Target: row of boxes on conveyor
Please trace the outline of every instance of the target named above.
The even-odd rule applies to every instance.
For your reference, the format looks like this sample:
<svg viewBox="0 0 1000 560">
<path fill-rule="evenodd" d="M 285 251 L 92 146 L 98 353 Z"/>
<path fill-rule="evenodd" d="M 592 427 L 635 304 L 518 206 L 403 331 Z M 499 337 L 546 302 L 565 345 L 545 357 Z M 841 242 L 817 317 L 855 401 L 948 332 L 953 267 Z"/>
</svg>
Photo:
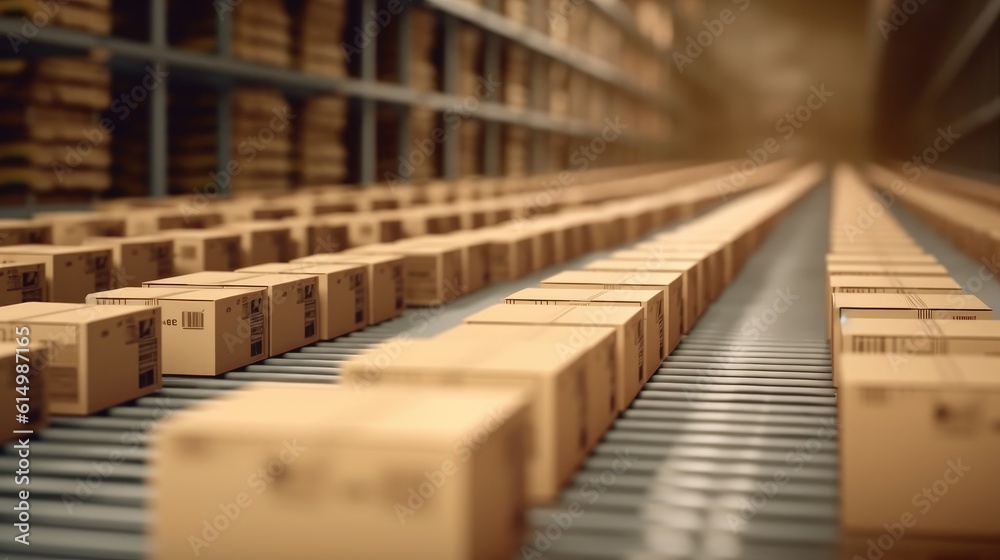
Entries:
<svg viewBox="0 0 1000 560">
<path fill-rule="evenodd" d="M 897 198 L 921 200 L 934 195 L 928 190 L 907 187 L 899 177 L 885 170 L 873 171 L 882 188 L 872 190 L 852 167 L 842 166 L 834 176 L 830 250 L 827 259 L 827 287 L 834 382 L 838 389 L 841 519 L 851 552 L 863 555 L 873 546 L 884 553 L 888 535 L 907 534 L 907 538 L 892 550 L 900 558 L 919 553 L 952 554 L 975 552 L 974 540 L 995 538 L 1000 534 L 995 520 L 1000 514 L 1000 487 L 992 474 L 1000 465 L 996 438 L 1000 407 L 999 376 L 1000 322 L 993 320 L 993 311 L 975 295 L 975 278 L 956 280 L 940 262 L 916 243 L 890 212 Z M 935 211 L 946 216 L 952 207 L 941 203 Z M 993 210 L 992 222 L 1000 226 L 1000 215 Z"/>
<path fill-rule="evenodd" d="M 31 350 L 52 355 L 32 363 L 32 369 L 48 363 L 53 414 L 90 414 L 159 390 L 161 374 L 213 376 L 317 341 L 334 338 L 398 316 L 406 306 L 436 305 L 503 280 L 517 278 L 545 266 L 618 242 L 613 232 L 625 219 L 619 208 L 597 209 L 613 199 L 653 191 L 656 185 L 679 185 L 720 171 L 722 163 L 670 171 L 649 167 L 591 171 L 565 192 L 567 213 L 522 231 L 511 219 L 529 220 L 536 209 L 526 204 L 538 196 L 536 180 L 432 185 L 394 191 L 352 191 L 271 198 L 248 197 L 210 203 L 194 198 L 119 200 L 90 213 L 41 214 L 29 220 L 0 220 L 0 323 L 8 325 L 3 340 L 15 340 L 15 329 L 30 329 Z M 96 307 L 119 304 L 155 306 L 155 315 L 132 315 Z M 711 190 L 699 200 L 680 198 L 686 214 L 711 203 Z M 39 404 L 30 426 L 42 427 L 49 409 Z M 605 181 L 609 176 L 630 177 L 611 187 Z M 97 337 L 98 332 L 116 332 L 111 338 Z"/>
<path fill-rule="evenodd" d="M 157 436 L 153 542 L 156 558 L 186 557 L 191 551 L 186 539 L 223 501 L 239 494 L 243 480 L 231 473 L 256 470 L 294 439 L 303 478 L 272 489 L 266 507 L 243 510 L 233 538 L 213 542 L 211 553 L 229 558 L 256 554 L 304 557 L 335 544 L 345 557 L 378 559 L 402 555 L 429 559 L 510 558 L 525 538 L 527 505 L 551 502 L 615 420 L 657 370 L 657 366 L 738 271 L 782 215 L 821 180 L 822 168 L 813 165 L 779 177 L 776 186 L 761 188 L 767 180 L 741 190 L 742 196 L 673 232 L 635 242 L 681 214 L 698 199 L 696 216 L 719 202 L 713 181 L 605 203 L 599 209 L 575 209 L 536 217 L 524 226 L 526 232 L 578 218 L 587 226 L 619 231 L 618 252 L 584 269 L 557 274 L 467 318 L 464 324 L 430 338 L 396 337 L 343 364 L 339 387 L 257 386 L 195 408 L 162 424 Z M 553 244 L 556 263 L 571 259 L 572 234 Z M 434 235 L 412 240 L 412 250 L 437 252 Z M 262 536 L 279 527 L 289 538 L 280 542 Z M 544 247 L 546 242 L 530 241 L 524 247 Z M 310 499 L 317 488 L 332 489 Z"/>
</svg>

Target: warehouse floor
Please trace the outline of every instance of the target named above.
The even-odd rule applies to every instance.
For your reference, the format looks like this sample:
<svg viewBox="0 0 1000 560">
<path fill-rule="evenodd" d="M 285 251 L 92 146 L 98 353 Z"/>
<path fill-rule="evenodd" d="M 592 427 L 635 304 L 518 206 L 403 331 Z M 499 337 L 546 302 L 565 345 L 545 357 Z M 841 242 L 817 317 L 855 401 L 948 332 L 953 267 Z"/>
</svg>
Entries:
<svg viewBox="0 0 1000 560">
<path fill-rule="evenodd" d="M 836 412 L 824 326 L 823 273 L 827 242 L 828 186 L 814 191 L 783 220 L 737 278 L 655 375 L 632 407 L 616 423 L 557 504 L 530 511 L 532 529 L 518 558 L 626 558 L 635 560 L 666 557 L 800 559 L 828 557 L 837 543 L 837 486 Z M 252 381 L 335 383 L 342 360 L 398 333 L 427 337 L 457 324 L 463 317 L 555 272 L 553 268 L 518 281 L 498 285 L 435 310 L 413 310 L 397 320 L 275 358 L 217 378 L 166 377 L 162 393 L 90 418 L 59 418 L 32 443 L 31 493 L 32 557 L 5 537 L 0 547 L 11 558 L 48 558 L 139 559 L 145 554 L 144 530 L 151 517 L 144 509 L 148 427 L 174 411 Z M 901 222 L 960 279 L 974 277 L 980 266 L 951 249 L 947 243 L 902 212 Z M 992 280 L 987 287 L 963 283 L 993 308 L 1000 305 L 1000 287 Z M 9 444 L 0 456 L 0 464 L 13 473 L 17 457 Z M 15 495 L 13 478 L 0 480 L 0 493 L 6 501 Z M 594 255 L 559 267 L 570 269 L 603 255 Z M 8 534 L 14 511 L 0 511 Z"/>
</svg>

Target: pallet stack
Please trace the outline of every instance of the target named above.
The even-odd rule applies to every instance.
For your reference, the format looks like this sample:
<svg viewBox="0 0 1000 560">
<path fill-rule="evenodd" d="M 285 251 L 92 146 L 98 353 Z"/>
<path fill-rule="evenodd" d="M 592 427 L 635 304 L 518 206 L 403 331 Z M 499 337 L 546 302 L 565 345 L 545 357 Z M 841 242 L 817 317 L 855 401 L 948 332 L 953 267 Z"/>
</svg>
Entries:
<svg viewBox="0 0 1000 560">
<path fill-rule="evenodd" d="M 470 26 L 462 26 L 459 30 L 459 76 L 458 93 L 464 99 L 474 99 L 478 102 L 483 102 L 488 94 L 479 83 L 482 76 L 482 34 L 476 29 Z M 483 133 L 484 126 L 483 122 L 474 118 L 474 114 L 463 115 L 459 131 L 460 139 L 460 175 L 465 176 L 478 175 L 482 173 Z"/>
<path fill-rule="evenodd" d="M 299 121 L 294 128 L 294 147 L 291 155 L 294 172 L 294 183 L 295 187 L 331 185 L 343 181 L 347 172 L 347 153 L 343 138 L 347 114 L 347 99 L 335 96 L 316 96 L 303 101 L 299 110 L 300 114 Z"/>
<path fill-rule="evenodd" d="M 334 77 L 347 76 L 347 63 L 341 45 L 341 41 L 346 19 L 346 3 L 342 0 L 303 0 L 298 11 L 294 15 L 296 30 L 293 49 L 296 68 L 308 73 Z"/>
<path fill-rule="evenodd" d="M 182 48 L 202 52 L 214 52 L 218 50 L 217 37 L 218 23 L 222 17 L 230 18 L 232 33 L 230 40 L 230 48 L 233 57 L 250 62 L 283 67 L 290 67 L 292 59 L 291 19 L 283 0 L 252 0 L 239 4 L 233 3 L 231 9 L 226 2 L 170 2 L 168 15 L 170 23 L 169 30 L 171 43 Z"/>
<path fill-rule="evenodd" d="M 110 34 L 112 27 L 111 0 L 62 0 L 50 2 L 41 2 L 37 0 L 3 0 L 0 4 L 0 10 L 6 17 L 24 18 L 38 25 L 42 22 L 46 25 L 54 25 L 76 29 L 103 36 Z"/>
<path fill-rule="evenodd" d="M 83 58 L 58 57 L 32 60 L 10 59 L 0 62 L 0 98 L 5 100 L 0 125 L 3 141 L 0 151 L 0 183 L 8 193 L 16 193 L 15 198 L 28 192 L 41 193 L 48 197 L 76 194 L 86 196 L 106 190 L 110 187 L 110 156 L 111 134 L 101 123 L 102 112 L 111 106 L 110 73 L 102 62 Z"/>
<path fill-rule="evenodd" d="M 219 162 L 217 154 L 217 97 L 210 93 L 171 98 L 170 127 L 170 191 L 176 193 L 213 192 L 209 184 L 234 191 L 288 190 L 290 186 L 291 158 L 291 136 L 293 128 L 298 123 L 293 120 L 287 101 L 279 91 L 255 88 L 240 88 L 232 92 L 231 155 L 228 162 Z M 232 170 L 220 174 L 217 170 L 228 168 Z"/>
<path fill-rule="evenodd" d="M 424 182 L 438 175 L 438 163 L 440 156 L 440 147 L 433 140 L 433 131 L 439 124 L 438 114 L 434 110 L 421 107 L 410 108 L 408 117 L 401 114 L 395 106 L 380 106 L 377 118 L 378 153 L 377 158 L 377 176 L 381 179 L 388 174 L 395 175 L 402 171 L 409 174 L 409 179 L 414 182 Z M 410 63 L 405 83 L 410 88 L 421 91 L 434 91 L 438 89 L 438 74 L 433 59 L 437 22 L 435 14 L 423 8 L 407 7 L 410 19 L 410 35 L 409 39 Z M 402 78 L 395 54 L 400 47 L 401 36 L 398 18 L 394 18 L 379 34 L 379 50 L 389 54 L 379 58 L 378 77 L 381 81 L 400 83 Z M 401 118 L 408 118 L 410 127 L 410 142 L 402 151 L 404 162 L 400 161 L 398 129 Z M 427 149 L 419 149 L 418 144 L 432 147 L 429 154 Z"/>
</svg>

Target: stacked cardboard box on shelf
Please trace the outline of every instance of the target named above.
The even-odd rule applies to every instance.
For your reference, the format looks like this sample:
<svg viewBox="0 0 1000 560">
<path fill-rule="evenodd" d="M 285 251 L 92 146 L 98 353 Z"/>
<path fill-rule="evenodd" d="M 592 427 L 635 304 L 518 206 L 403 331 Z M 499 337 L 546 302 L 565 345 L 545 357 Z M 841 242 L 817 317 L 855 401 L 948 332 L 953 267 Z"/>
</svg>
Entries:
<svg viewBox="0 0 1000 560">
<path fill-rule="evenodd" d="M 38 25 L 53 25 L 81 30 L 98 35 L 108 35 L 112 28 L 111 0 L 61 0 L 54 3 L 35 0 L 4 0 L 0 4 L 0 8 L 7 17 L 16 16 L 21 17 L 34 22 Z M 42 24 L 38 22 L 47 22 Z"/>
<path fill-rule="evenodd" d="M 833 378 L 838 390 L 841 505 L 841 525 L 853 544 L 883 534 L 887 526 L 901 523 L 914 538 L 945 539 L 996 538 L 996 524 L 980 523 L 981 516 L 995 516 L 999 495 L 993 480 L 963 466 L 971 462 L 992 468 L 997 460 L 982 453 L 989 447 L 986 425 L 994 421 L 980 411 L 996 410 L 997 384 L 989 374 L 998 368 L 995 356 L 1000 328 L 991 309 L 952 278 L 932 255 L 925 254 L 893 217 L 886 202 L 899 196 L 932 217 L 949 213 L 949 196 L 908 187 L 884 169 L 870 168 L 871 175 L 884 189 L 873 193 L 854 169 L 845 165 L 835 170 L 827 286 L 831 309 L 830 334 L 832 341 Z M 925 508 L 916 490 L 943 476 L 949 505 Z M 951 223 L 981 224 L 970 217 L 986 210 L 969 204 L 963 217 Z M 949 554 L 961 552 L 950 541 L 933 541 L 928 547 Z M 903 428 L 911 436 L 897 438 Z M 869 218 L 860 223 L 859 210 Z M 940 495 L 936 482 L 931 491 Z"/>
<path fill-rule="evenodd" d="M 341 39 L 347 16 L 346 10 L 347 6 L 345 0 L 301 0 L 298 11 L 292 15 L 296 32 L 294 33 L 293 54 L 296 66 L 301 70 L 308 73 L 334 77 L 341 77 L 347 75 L 347 64 Z"/>
<path fill-rule="evenodd" d="M 170 120 L 170 190 L 177 193 L 214 192 L 227 188 L 234 192 L 264 190 L 287 190 L 290 186 L 290 160 L 292 127 L 299 124 L 286 99 L 278 91 L 254 88 L 240 88 L 232 92 L 232 112 L 230 138 L 231 154 L 226 162 L 219 162 L 217 154 L 218 114 L 217 97 L 211 94 L 172 97 Z"/>
<path fill-rule="evenodd" d="M 467 25 L 462 25 L 459 29 L 459 47 L 458 94 L 465 100 L 475 99 L 479 102 L 485 101 L 489 96 L 489 92 L 485 91 L 481 81 L 490 77 L 482 76 L 482 53 L 483 37 L 479 30 Z M 484 122 L 463 113 L 460 123 L 459 134 L 461 139 L 459 147 L 460 159 L 459 174 L 464 177 L 482 174 L 482 159 Z M 450 121 L 445 120 L 451 129 Z"/>
<path fill-rule="evenodd" d="M 255 0 L 250 4 L 241 7 L 224 3 L 196 3 L 170 2 L 168 10 L 170 42 L 182 48 L 202 52 L 218 52 L 217 31 L 218 23 L 222 17 L 230 18 L 232 33 L 229 46 L 233 57 L 251 62 L 284 67 L 291 66 L 291 19 L 286 9 L 284 0 Z"/>
<path fill-rule="evenodd" d="M 5 101 L 0 117 L 0 130 L 4 134 L 0 149 L 0 183 L 6 191 L 20 189 L 53 196 L 63 192 L 83 192 L 98 193 L 110 188 L 111 133 L 106 127 L 100 113 L 111 106 L 110 72 L 100 60 L 76 57 L 34 59 L 8 59 L 0 62 L 0 95 Z"/>
<path fill-rule="evenodd" d="M 347 120 L 347 102 L 345 98 L 329 96 L 307 98 L 299 107 L 300 117 L 294 127 L 294 144 L 292 156 L 294 175 L 294 183 L 296 187 L 329 185 L 341 182 L 347 174 L 347 153 L 343 138 Z"/>
<path fill-rule="evenodd" d="M 401 176 L 417 183 L 424 182 L 438 175 L 438 163 L 440 156 L 440 140 L 435 138 L 435 130 L 438 126 L 438 113 L 425 107 L 412 106 L 405 115 L 397 107 L 384 105 L 378 107 L 377 124 L 377 177 L 381 180 L 388 176 Z M 379 58 L 377 72 L 378 80 L 402 84 L 419 91 L 437 91 L 439 78 L 433 58 L 438 21 L 433 12 L 420 7 L 407 7 L 410 20 L 409 44 L 403 46 L 397 17 L 393 19 L 379 34 L 379 49 L 388 55 Z M 408 76 L 402 77 L 396 54 L 401 47 L 409 50 Z M 399 126 L 401 119 L 408 119 L 410 139 L 407 145 L 399 146 Z"/>
</svg>

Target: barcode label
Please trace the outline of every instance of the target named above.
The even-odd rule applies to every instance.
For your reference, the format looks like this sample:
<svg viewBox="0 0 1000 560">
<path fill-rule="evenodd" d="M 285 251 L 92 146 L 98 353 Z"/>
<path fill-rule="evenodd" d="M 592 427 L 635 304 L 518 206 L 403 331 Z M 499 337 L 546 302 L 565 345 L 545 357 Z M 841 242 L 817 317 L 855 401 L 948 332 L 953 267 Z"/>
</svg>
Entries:
<svg viewBox="0 0 1000 560">
<path fill-rule="evenodd" d="M 249 302 L 250 346 L 251 357 L 257 356 L 263 354 L 263 346 L 265 318 L 262 312 L 262 298 L 255 298 Z M 243 310 L 246 312 L 246 305 Z"/>
<path fill-rule="evenodd" d="M 182 314 L 182 329 L 187 329 L 204 330 L 204 312 L 200 311 L 184 311 Z"/>
<path fill-rule="evenodd" d="M 317 307 L 317 303 L 315 299 L 310 299 L 305 302 L 305 318 L 304 337 L 309 338 L 315 335 L 316 331 Z"/>
<path fill-rule="evenodd" d="M 578 403 L 579 440 L 578 443 L 580 449 L 586 449 L 588 441 L 588 420 L 587 409 L 588 401 L 587 378 L 586 368 L 582 367 L 576 373 L 577 384 L 576 384 Z"/>
<path fill-rule="evenodd" d="M 645 358 L 644 351 L 645 346 L 644 335 L 644 319 L 640 317 L 639 321 L 637 323 L 637 329 L 636 338 L 638 346 L 638 378 L 641 383 L 644 379 L 644 362 Z"/>
<path fill-rule="evenodd" d="M 153 339 L 143 340 L 139 343 L 138 376 L 138 383 L 140 389 L 156 384 L 159 379 L 158 363 L 159 343 L 158 339 L 152 338 Z M 140 331 L 142 331 L 142 325 L 140 325 Z"/>
<path fill-rule="evenodd" d="M 664 327 L 664 314 L 661 306 L 658 311 L 658 330 L 660 342 L 659 343 L 659 349 L 660 353 L 658 357 L 662 359 L 665 355 Z"/>
<path fill-rule="evenodd" d="M 404 305 L 404 293 L 405 287 L 403 266 L 401 264 L 392 266 L 392 274 L 395 290 L 395 309 L 398 311 L 402 310 Z"/>
</svg>

